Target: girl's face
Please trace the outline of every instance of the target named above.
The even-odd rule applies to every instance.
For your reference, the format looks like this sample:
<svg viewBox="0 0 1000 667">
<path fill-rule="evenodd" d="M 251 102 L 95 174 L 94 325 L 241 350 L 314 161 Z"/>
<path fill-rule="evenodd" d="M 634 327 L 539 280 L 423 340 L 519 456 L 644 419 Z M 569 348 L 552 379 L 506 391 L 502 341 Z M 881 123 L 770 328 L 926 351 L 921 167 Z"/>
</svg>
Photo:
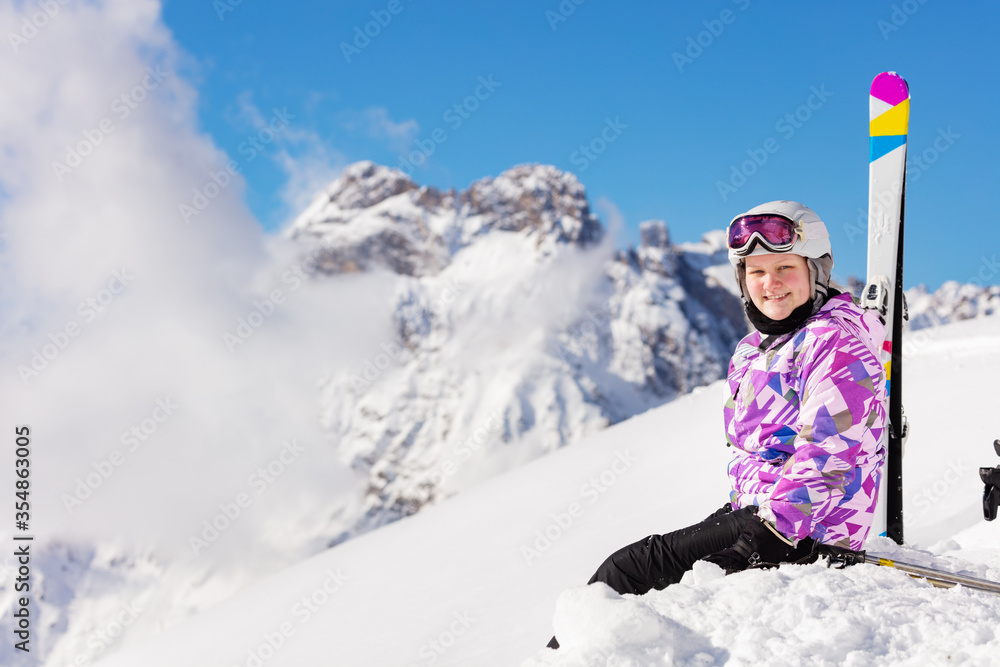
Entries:
<svg viewBox="0 0 1000 667">
<path fill-rule="evenodd" d="M 811 297 L 811 283 L 807 261 L 801 255 L 785 254 L 751 255 L 745 258 L 746 274 L 746 281 L 750 299 L 760 311 L 773 320 L 782 320 L 789 316 L 796 308 L 806 303 Z"/>
</svg>

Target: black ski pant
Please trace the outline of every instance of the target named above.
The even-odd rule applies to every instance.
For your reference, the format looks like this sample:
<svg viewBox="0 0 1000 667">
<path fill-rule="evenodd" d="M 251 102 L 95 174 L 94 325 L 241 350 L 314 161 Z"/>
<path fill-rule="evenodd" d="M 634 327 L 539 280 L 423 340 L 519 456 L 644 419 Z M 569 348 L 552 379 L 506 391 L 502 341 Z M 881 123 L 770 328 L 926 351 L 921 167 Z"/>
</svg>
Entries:
<svg viewBox="0 0 1000 667">
<path fill-rule="evenodd" d="M 748 507 L 733 512 L 729 503 L 699 523 L 664 535 L 652 535 L 616 551 L 603 562 L 588 583 L 603 582 L 620 594 L 644 594 L 653 588 L 660 590 L 680 581 L 684 573 L 691 569 L 695 561 L 733 546 L 747 522 L 756 520 L 756 507 Z M 547 646 L 556 649 L 560 647 L 556 637 L 552 637 Z"/>
<path fill-rule="evenodd" d="M 618 550 L 605 560 L 587 584 L 603 582 L 620 594 L 644 594 L 652 589 L 660 590 L 680 581 L 684 573 L 691 569 L 696 561 L 732 546 L 749 521 L 756 521 L 756 507 L 746 507 L 734 512 L 728 504 L 697 524 L 662 535 L 652 535 Z"/>
<path fill-rule="evenodd" d="M 757 521 L 757 506 L 749 506 L 733 512 L 729 503 L 699 523 L 662 535 L 652 535 L 616 551 L 602 563 L 588 583 L 603 582 L 620 594 L 642 595 L 652 589 L 661 590 L 679 581 L 695 562 L 733 546 L 749 522 Z M 808 539 L 801 541 L 788 557 L 789 563 L 810 554 L 813 541 Z M 554 636 L 548 644 L 548 648 L 559 648 L 558 640 Z"/>
</svg>

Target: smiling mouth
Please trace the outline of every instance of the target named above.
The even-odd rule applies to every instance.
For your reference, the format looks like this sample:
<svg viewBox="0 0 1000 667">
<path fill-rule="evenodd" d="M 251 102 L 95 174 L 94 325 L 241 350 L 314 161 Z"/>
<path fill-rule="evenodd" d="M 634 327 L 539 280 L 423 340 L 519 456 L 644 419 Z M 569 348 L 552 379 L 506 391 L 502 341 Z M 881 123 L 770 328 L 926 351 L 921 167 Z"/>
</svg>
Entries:
<svg viewBox="0 0 1000 667">
<path fill-rule="evenodd" d="M 764 295 L 763 298 L 765 302 L 778 302 L 783 300 L 789 296 L 791 292 L 778 295 L 774 295 L 770 296 Z"/>
</svg>

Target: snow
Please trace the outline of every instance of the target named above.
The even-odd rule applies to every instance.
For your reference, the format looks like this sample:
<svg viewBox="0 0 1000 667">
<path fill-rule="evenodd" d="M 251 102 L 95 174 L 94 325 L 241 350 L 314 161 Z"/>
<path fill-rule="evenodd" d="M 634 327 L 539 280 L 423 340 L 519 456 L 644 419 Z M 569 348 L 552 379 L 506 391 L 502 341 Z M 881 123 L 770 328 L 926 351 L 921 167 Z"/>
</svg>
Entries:
<svg viewBox="0 0 1000 667">
<path fill-rule="evenodd" d="M 1000 597 L 959 588 L 942 590 L 888 568 L 863 564 L 839 571 L 815 564 L 723 576 L 715 565 L 701 564 L 677 585 L 642 596 L 619 596 L 603 586 L 582 586 L 610 551 L 653 532 L 667 531 L 699 520 L 726 501 L 725 453 L 721 430 L 721 382 L 597 433 L 580 442 L 494 478 L 436 506 L 330 549 L 268 578 L 169 631 L 99 662 L 102 667 L 180 665 L 526 665 L 862 665 L 993 664 L 1000 651 Z M 990 443 L 1000 435 L 1000 400 L 994 386 L 1000 374 L 1000 349 L 980 342 L 1000 338 L 1000 318 L 993 316 L 934 329 L 933 345 L 916 346 L 905 359 L 905 402 L 912 424 L 904 466 L 908 545 L 900 548 L 886 538 L 869 539 L 869 551 L 1000 581 L 1000 523 L 983 522 L 977 466 L 998 464 Z M 559 651 L 542 648 L 555 631 L 564 645 Z"/>
<path fill-rule="evenodd" d="M 560 651 L 543 651 L 524 665 L 534 667 L 545 665 L 604 665 L 606 656 L 613 656 L 615 665 L 772 665 L 991 664 L 1000 641 L 993 625 L 1000 617 L 1000 598 L 960 589 L 940 590 L 885 568 L 861 565 L 845 570 L 828 569 L 821 564 L 748 572 L 726 579 L 719 567 L 704 563 L 677 585 L 639 597 L 618 595 L 605 586 L 579 587 L 563 592 L 556 605 L 555 628 L 562 644 Z"/>
</svg>

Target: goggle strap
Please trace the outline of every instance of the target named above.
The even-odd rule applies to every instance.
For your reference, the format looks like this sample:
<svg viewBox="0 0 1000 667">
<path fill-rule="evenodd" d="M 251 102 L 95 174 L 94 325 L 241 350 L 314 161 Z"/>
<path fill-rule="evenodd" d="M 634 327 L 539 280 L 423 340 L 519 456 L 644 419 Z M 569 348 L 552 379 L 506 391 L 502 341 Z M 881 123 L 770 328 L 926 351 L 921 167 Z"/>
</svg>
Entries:
<svg viewBox="0 0 1000 667">
<path fill-rule="evenodd" d="M 790 243 L 777 246 L 771 243 L 761 234 L 755 231 L 751 235 L 748 241 L 738 249 L 733 249 L 738 256 L 746 256 L 751 254 L 755 249 L 759 245 L 772 252 L 777 253 L 788 252 L 794 245 L 794 240 Z"/>
</svg>

